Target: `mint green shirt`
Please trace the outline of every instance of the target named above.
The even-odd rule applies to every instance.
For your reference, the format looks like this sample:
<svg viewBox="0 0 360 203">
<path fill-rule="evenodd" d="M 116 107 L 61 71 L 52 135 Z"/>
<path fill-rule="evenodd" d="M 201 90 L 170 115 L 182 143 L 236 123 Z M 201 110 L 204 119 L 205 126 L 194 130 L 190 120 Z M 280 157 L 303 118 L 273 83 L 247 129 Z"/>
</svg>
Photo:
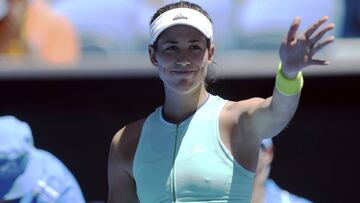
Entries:
<svg viewBox="0 0 360 203">
<path fill-rule="evenodd" d="M 179 124 L 170 123 L 164 120 L 162 116 L 162 107 L 157 108 L 153 113 L 149 115 L 144 124 L 139 142 L 134 159 L 133 172 L 136 183 L 137 194 L 139 199 L 142 203 L 197 202 L 225 202 L 250 203 L 253 185 L 254 173 L 247 170 L 235 161 L 233 157 L 221 141 L 219 134 L 219 115 L 227 101 L 217 96 L 209 95 L 207 101 L 190 117 Z"/>
</svg>

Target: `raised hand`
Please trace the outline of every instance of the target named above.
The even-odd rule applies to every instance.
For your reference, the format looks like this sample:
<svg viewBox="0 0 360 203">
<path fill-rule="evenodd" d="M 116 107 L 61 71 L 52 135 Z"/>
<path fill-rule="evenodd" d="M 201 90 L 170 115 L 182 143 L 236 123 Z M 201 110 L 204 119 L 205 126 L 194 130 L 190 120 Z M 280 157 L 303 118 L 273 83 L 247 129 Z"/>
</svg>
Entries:
<svg viewBox="0 0 360 203">
<path fill-rule="evenodd" d="M 327 60 L 313 59 L 313 56 L 325 46 L 333 42 L 335 38 L 333 35 L 329 37 L 323 41 L 319 41 L 328 31 L 334 28 L 334 24 L 330 23 L 325 27 L 315 34 L 314 34 L 319 28 L 322 24 L 328 20 L 328 16 L 324 16 L 317 21 L 313 24 L 303 33 L 297 36 L 297 31 L 300 25 L 301 20 L 299 16 L 294 19 L 286 37 L 281 45 L 279 53 L 282 64 L 282 70 L 285 75 L 290 78 L 295 77 L 297 73 L 306 67 L 310 65 L 326 65 L 330 63 Z"/>
</svg>

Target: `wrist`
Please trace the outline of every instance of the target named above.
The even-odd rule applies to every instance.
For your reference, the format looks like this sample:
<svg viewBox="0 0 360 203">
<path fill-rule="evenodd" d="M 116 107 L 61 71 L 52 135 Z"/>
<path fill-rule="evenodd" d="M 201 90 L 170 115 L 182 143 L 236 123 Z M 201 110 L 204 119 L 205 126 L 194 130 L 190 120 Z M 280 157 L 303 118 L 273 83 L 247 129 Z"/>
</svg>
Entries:
<svg viewBox="0 0 360 203">
<path fill-rule="evenodd" d="M 280 61 L 278 68 L 279 69 L 281 69 L 282 74 L 288 79 L 294 79 L 298 76 L 299 72 L 300 71 L 296 71 L 294 72 L 288 71 L 286 64 L 284 64 L 281 62 Z"/>
<path fill-rule="evenodd" d="M 295 95 L 299 93 L 301 90 L 303 86 L 303 76 L 301 71 L 296 73 L 284 73 L 283 71 L 281 62 L 280 61 L 278 68 L 277 74 L 276 77 L 275 86 L 278 91 L 284 95 L 289 96 Z"/>
</svg>

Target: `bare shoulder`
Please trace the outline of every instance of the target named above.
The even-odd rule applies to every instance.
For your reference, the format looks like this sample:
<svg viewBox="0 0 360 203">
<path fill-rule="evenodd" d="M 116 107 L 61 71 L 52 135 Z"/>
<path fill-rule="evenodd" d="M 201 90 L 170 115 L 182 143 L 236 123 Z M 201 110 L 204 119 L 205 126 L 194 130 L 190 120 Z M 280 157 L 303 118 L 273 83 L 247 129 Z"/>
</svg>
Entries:
<svg viewBox="0 0 360 203">
<path fill-rule="evenodd" d="M 225 106 L 221 114 L 222 114 L 222 117 L 228 120 L 236 121 L 244 114 L 250 114 L 256 109 L 259 104 L 265 101 L 265 99 L 259 97 L 255 97 L 249 99 L 237 101 L 228 101 Z"/>
<path fill-rule="evenodd" d="M 136 184 L 132 172 L 132 164 L 141 133 L 141 130 L 145 119 L 141 119 L 128 125 L 124 127 L 116 133 L 112 140 L 109 154 L 108 165 L 108 182 L 109 186 L 108 201 L 109 203 L 122 202 L 139 202 L 136 192 Z"/>
<path fill-rule="evenodd" d="M 254 112 L 258 105 L 259 104 L 265 100 L 262 98 L 255 97 L 249 99 L 238 101 L 228 101 L 225 105 L 223 109 L 220 114 L 220 120 L 221 128 L 224 132 L 223 131 L 224 136 L 230 133 L 225 133 L 231 131 L 235 128 L 238 130 L 237 134 L 244 134 L 243 130 L 244 130 L 245 126 L 247 126 L 247 121 L 250 115 Z"/>
<path fill-rule="evenodd" d="M 131 174 L 131 168 L 133 160 L 140 137 L 142 128 L 142 127 L 145 121 L 145 118 L 143 118 L 127 125 L 118 131 L 114 136 L 112 140 L 109 157 L 109 162 L 117 163 L 123 165 L 127 171 Z"/>
</svg>

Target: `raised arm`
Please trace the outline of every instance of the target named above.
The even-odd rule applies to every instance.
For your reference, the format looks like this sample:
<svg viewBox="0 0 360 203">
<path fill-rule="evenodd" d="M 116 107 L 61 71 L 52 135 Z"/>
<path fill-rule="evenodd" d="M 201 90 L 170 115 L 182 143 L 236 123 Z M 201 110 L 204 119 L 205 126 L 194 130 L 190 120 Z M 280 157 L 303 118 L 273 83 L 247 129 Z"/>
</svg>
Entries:
<svg viewBox="0 0 360 203">
<path fill-rule="evenodd" d="M 279 134 L 292 118 L 298 106 L 302 84 L 302 75 L 301 71 L 305 68 L 311 65 L 326 65 L 330 62 L 323 60 L 313 59 L 314 54 L 316 53 L 328 44 L 334 41 L 334 36 L 329 37 L 323 41 L 319 42 L 326 32 L 334 28 L 334 24 L 330 23 L 315 34 L 314 34 L 319 28 L 329 17 L 324 16 L 312 25 L 303 33 L 298 36 L 295 36 L 300 25 L 300 18 L 296 16 L 290 28 L 286 38 L 281 45 L 279 53 L 281 62 L 277 75 L 276 82 L 272 97 L 265 99 L 256 98 L 248 100 L 244 102 L 247 109 L 242 119 L 243 128 L 245 132 L 245 134 L 255 136 L 259 144 L 262 139 L 272 137 Z"/>
</svg>

